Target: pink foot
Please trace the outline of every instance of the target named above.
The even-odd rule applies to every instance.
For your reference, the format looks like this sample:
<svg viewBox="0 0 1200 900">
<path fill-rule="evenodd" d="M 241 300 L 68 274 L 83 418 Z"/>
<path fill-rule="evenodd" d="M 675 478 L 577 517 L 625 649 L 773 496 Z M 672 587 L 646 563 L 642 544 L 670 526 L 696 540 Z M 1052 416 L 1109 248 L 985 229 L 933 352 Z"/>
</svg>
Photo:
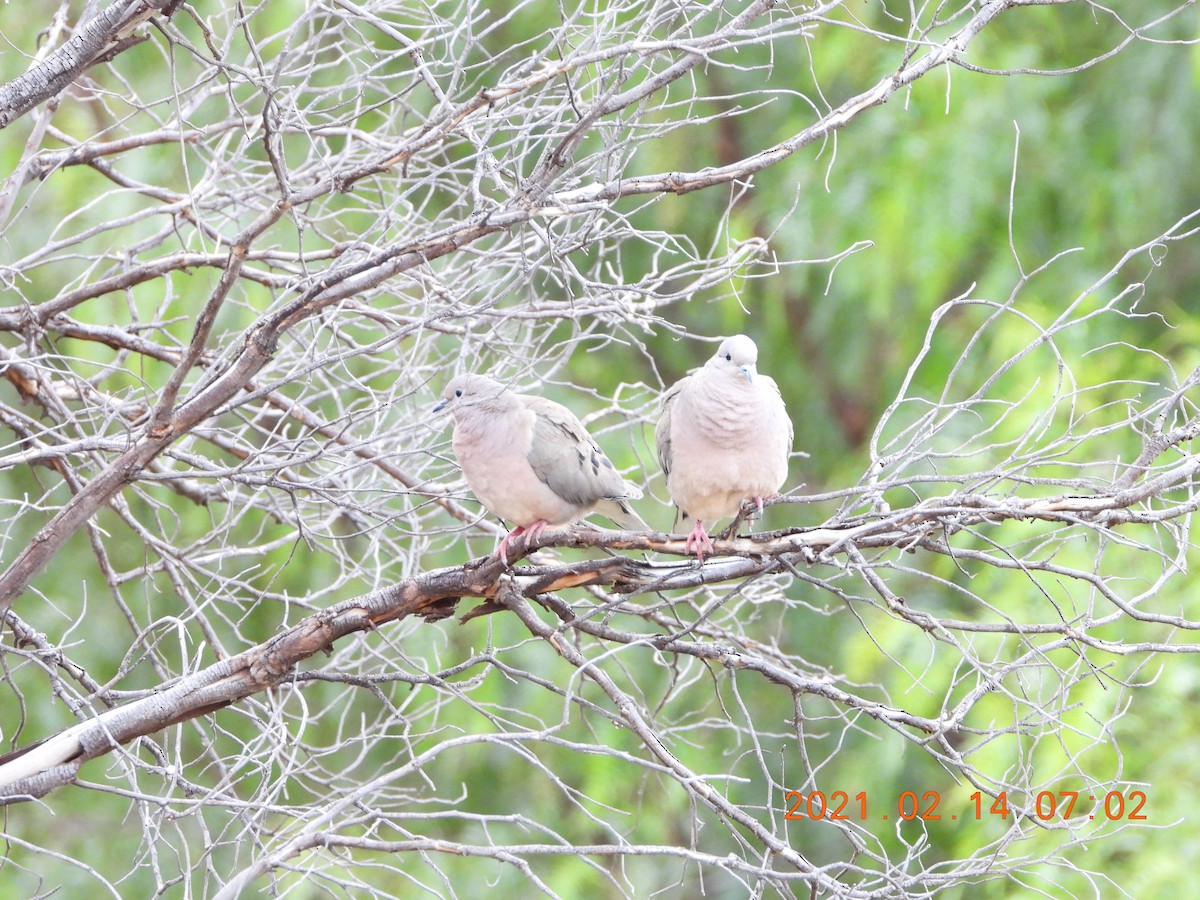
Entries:
<svg viewBox="0 0 1200 900">
<path fill-rule="evenodd" d="M 701 521 L 696 519 L 694 528 L 685 540 L 685 551 L 689 553 L 696 551 L 699 563 L 703 564 L 704 549 L 711 553 L 714 549 L 712 542 Z"/>
<path fill-rule="evenodd" d="M 506 555 L 509 542 L 513 538 L 524 535 L 526 544 L 538 538 L 543 530 L 549 523 L 545 520 L 538 520 L 527 526 L 519 526 L 510 532 L 501 542 L 497 549 L 496 554 L 504 564 L 509 564 Z"/>
<path fill-rule="evenodd" d="M 760 519 L 764 513 L 764 499 L 774 499 L 783 496 L 778 491 L 765 497 L 759 496 L 752 498 L 757 506 L 757 515 Z M 753 515 L 749 518 L 753 521 Z"/>
<path fill-rule="evenodd" d="M 541 533 L 548 524 L 547 520 L 537 520 L 526 528 L 525 540 L 526 544 L 540 537 Z"/>
<path fill-rule="evenodd" d="M 524 526 L 518 526 L 503 538 L 496 550 L 495 553 L 506 566 L 508 562 L 506 554 L 509 541 L 513 538 L 522 535 L 526 530 Z"/>
</svg>

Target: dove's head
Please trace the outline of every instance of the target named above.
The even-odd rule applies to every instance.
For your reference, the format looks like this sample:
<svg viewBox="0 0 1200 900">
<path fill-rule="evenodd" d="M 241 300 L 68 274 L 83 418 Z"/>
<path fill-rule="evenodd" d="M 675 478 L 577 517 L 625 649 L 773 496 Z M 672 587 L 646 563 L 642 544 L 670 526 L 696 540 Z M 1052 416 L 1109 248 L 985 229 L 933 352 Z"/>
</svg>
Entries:
<svg viewBox="0 0 1200 900">
<path fill-rule="evenodd" d="M 738 334 L 725 339 L 720 345 L 710 364 L 721 370 L 739 374 L 748 381 L 753 382 L 756 371 L 758 350 L 754 341 L 746 335 Z"/>
<path fill-rule="evenodd" d="M 444 389 L 441 402 L 434 407 L 433 412 L 449 409 L 457 419 L 461 413 L 474 408 L 501 407 L 510 395 L 507 389 L 497 381 L 482 375 L 466 374 L 457 376 L 450 381 Z"/>
</svg>

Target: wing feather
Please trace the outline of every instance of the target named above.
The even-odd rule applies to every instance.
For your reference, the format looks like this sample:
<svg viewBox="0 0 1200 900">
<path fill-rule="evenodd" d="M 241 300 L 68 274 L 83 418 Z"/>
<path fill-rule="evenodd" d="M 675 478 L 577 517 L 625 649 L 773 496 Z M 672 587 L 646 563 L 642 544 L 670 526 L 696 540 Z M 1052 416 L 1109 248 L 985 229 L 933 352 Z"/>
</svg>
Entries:
<svg viewBox="0 0 1200 900">
<path fill-rule="evenodd" d="M 665 475 L 669 475 L 673 467 L 673 462 L 671 438 L 672 422 L 672 414 L 675 401 L 685 385 L 691 380 L 691 375 L 677 382 L 663 394 L 659 420 L 655 430 L 657 455 L 661 467 Z"/>
<path fill-rule="evenodd" d="M 576 416 L 560 404 L 542 397 L 520 396 L 521 402 L 535 414 L 531 444 L 527 458 L 536 476 L 556 494 L 571 503 L 589 508 L 602 499 L 640 498 L 641 491 L 625 481 Z"/>
</svg>

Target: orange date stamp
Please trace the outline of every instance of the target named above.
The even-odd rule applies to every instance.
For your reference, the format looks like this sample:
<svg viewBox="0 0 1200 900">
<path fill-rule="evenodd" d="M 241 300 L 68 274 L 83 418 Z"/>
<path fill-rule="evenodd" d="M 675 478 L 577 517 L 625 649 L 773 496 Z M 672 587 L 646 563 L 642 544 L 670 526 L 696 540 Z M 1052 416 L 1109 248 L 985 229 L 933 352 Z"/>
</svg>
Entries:
<svg viewBox="0 0 1200 900">
<path fill-rule="evenodd" d="M 869 805 L 867 791 L 852 795 L 838 789 L 827 796 L 822 792 L 786 791 L 784 819 L 795 820 L 865 821 L 882 820 L 920 821 L 1007 819 L 1018 814 L 1008 806 L 1008 792 L 1002 790 L 995 795 L 977 791 L 970 795 L 966 809 L 949 810 L 944 806 L 939 792 L 930 790 L 920 794 L 914 791 L 902 791 L 891 804 Z M 1143 790 L 1111 790 L 1102 794 L 1084 794 L 1078 791 L 1046 791 L 1033 795 L 1031 808 L 1024 815 L 1032 815 L 1041 821 L 1064 820 L 1071 817 L 1117 821 L 1145 821 L 1148 817 L 1143 811 L 1148 798 Z"/>
</svg>

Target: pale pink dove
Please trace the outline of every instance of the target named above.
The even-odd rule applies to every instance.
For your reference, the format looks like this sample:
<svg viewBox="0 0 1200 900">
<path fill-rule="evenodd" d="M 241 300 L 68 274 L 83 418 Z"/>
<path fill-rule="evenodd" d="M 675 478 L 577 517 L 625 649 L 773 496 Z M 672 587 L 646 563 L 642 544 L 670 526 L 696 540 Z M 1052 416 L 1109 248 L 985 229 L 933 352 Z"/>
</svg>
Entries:
<svg viewBox="0 0 1200 900">
<path fill-rule="evenodd" d="M 676 383 L 664 393 L 660 420 L 655 430 L 659 461 L 667 478 L 667 489 L 677 509 L 674 531 L 683 535 L 687 520 L 695 520 L 684 547 L 695 551 L 701 564 L 705 550 L 712 553 L 713 545 L 704 525 L 738 513 L 743 500 L 756 500 L 761 513 L 763 498 L 776 494 L 786 479 L 794 429 L 775 381 L 756 372 L 757 347 L 750 337 L 738 334 L 723 340 L 714 356 L 704 366 Z"/>
<path fill-rule="evenodd" d="M 434 411 L 449 409 L 455 421 L 452 446 L 469 485 L 485 508 L 516 527 L 500 543 L 496 553 L 505 563 L 508 544 L 513 537 L 526 533 L 529 540 L 537 537 L 545 526 L 571 523 L 595 511 L 627 530 L 650 530 L 626 502 L 641 497 L 641 490 L 624 480 L 575 415 L 559 403 L 540 397 L 519 395 L 487 376 L 463 375 L 451 379 Z"/>
</svg>

